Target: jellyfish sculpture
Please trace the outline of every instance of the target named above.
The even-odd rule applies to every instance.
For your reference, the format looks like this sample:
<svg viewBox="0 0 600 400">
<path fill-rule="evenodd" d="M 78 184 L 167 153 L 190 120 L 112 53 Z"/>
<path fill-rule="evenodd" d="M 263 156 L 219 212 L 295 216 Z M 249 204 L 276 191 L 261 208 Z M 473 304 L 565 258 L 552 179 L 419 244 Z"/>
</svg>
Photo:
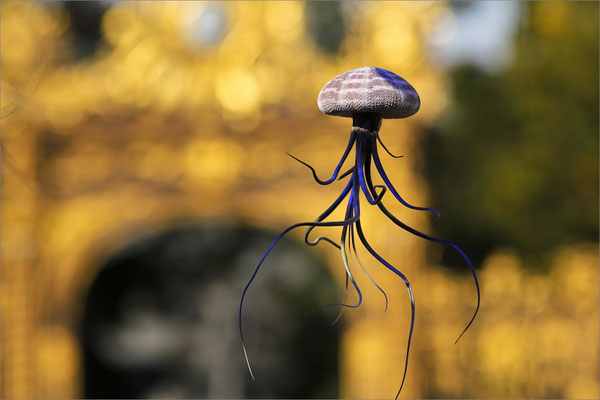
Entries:
<svg viewBox="0 0 600 400">
<path fill-rule="evenodd" d="M 421 100 L 414 88 L 405 80 L 392 72 L 376 67 L 364 67 L 348 71 L 332 79 L 323 87 L 318 96 L 318 106 L 325 114 L 353 118 L 353 123 L 348 144 L 331 177 L 326 180 L 321 180 L 314 169 L 308 164 L 291 155 L 295 159 L 310 169 L 317 183 L 325 186 L 347 177 L 347 182 L 341 193 L 327 209 L 312 222 L 304 222 L 291 225 L 279 234 L 269 247 L 259 262 L 242 293 L 239 309 L 239 328 L 244 353 L 250 374 L 254 378 L 244 343 L 242 324 L 243 301 L 251 284 L 268 255 L 281 238 L 295 228 L 307 227 L 304 238 L 306 245 L 314 246 L 323 241 L 331 244 L 340 250 L 346 274 L 346 293 L 349 281 L 358 295 L 357 304 L 336 303 L 340 307 L 358 308 L 362 301 L 362 293 L 355 280 L 348 262 L 348 253 L 352 264 L 356 262 L 367 276 L 384 295 L 387 309 L 387 295 L 368 274 L 358 256 L 355 244 L 359 241 L 376 260 L 399 277 L 407 287 L 411 306 L 411 317 L 403 375 L 396 397 L 400 394 L 405 381 L 415 318 L 415 304 L 411 286 L 406 276 L 377 253 L 369 243 L 361 224 L 361 196 L 372 206 L 376 206 L 396 225 L 406 231 L 421 238 L 450 246 L 457 251 L 469 267 L 474 279 L 477 292 L 477 305 L 473 315 L 455 343 L 460 339 L 474 321 L 480 306 L 480 291 L 476 273 L 469 259 L 461 249 L 451 242 L 430 236 L 407 225 L 394 216 L 381 201 L 388 190 L 396 200 L 410 209 L 433 212 L 438 217 L 440 212 L 432 208 L 414 206 L 404 200 L 388 178 L 380 160 L 378 144 L 392 157 L 401 158 L 390 153 L 381 140 L 379 132 L 383 118 L 397 119 L 411 116 L 419 110 Z M 309 235 L 314 227 L 341 227 L 341 235 L 338 241 L 322 236 L 310 240 Z M 324 222 L 326 218 L 346 200 L 344 220 Z M 355 148 L 355 162 L 351 168 L 340 174 L 343 165 L 353 148 Z M 373 185 L 372 164 L 385 185 Z"/>
</svg>

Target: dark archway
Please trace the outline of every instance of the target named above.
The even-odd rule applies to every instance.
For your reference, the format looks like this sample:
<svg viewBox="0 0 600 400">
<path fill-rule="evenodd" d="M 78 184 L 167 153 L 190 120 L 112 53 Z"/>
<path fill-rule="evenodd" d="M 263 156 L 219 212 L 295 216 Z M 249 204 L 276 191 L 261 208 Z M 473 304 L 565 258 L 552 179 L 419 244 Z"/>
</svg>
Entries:
<svg viewBox="0 0 600 400">
<path fill-rule="evenodd" d="M 257 381 L 252 381 L 247 372 L 237 328 L 237 313 L 240 294 L 255 265 L 275 235 L 244 226 L 228 224 L 183 226 L 140 240 L 111 257 L 93 283 L 88 296 L 81 330 L 84 358 L 86 398 L 237 398 L 260 397 L 330 398 L 338 395 L 338 354 L 340 326 L 330 326 L 336 312 L 333 308 L 306 315 L 326 304 L 339 301 L 341 296 L 325 265 L 305 247 L 292 241 L 282 241 L 274 251 L 249 293 L 244 315 L 247 343 Z"/>
</svg>

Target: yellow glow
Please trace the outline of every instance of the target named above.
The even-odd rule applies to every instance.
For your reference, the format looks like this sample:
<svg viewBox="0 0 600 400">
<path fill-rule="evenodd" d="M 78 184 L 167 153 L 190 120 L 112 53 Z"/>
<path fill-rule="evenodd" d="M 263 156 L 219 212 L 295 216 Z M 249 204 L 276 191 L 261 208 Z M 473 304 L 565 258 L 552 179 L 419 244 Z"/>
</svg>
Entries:
<svg viewBox="0 0 600 400">
<path fill-rule="evenodd" d="M 587 311 L 592 312 L 598 305 L 596 300 L 600 294 L 598 285 L 599 277 L 599 273 L 598 269 L 590 269 L 588 266 L 597 261 L 596 256 L 588 251 L 584 248 L 578 248 L 564 249 L 558 254 L 554 274 L 556 282 L 560 282 L 560 286 L 557 289 L 557 295 L 560 300 L 572 304 L 579 311 Z"/>
<path fill-rule="evenodd" d="M 567 387 L 564 398 L 569 399 L 592 399 L 597 398 L 600 391 L 599 381 L 597 377 L 587 376 L 579 376 L 575 375 L 573 379 L 568 382 Z"/>
<path fill-rule="evenodd" d="M 198 141 L 188 147 L 186 154 L 186 162 L 194 177 L 200 184 L 204 185 L 208 184 L 220 186 L 228 184 L 235 179 L 240 172 L 244 154 L 242 148 L 238 145 L 232 142 L 213 141 L 213 142 Z"/>
<path fill-rule="evenodd" d="M 304 2 L 223 2 L 227 16 L 227 35 L 209 49 L 187 49 L 182 45 L 181 28 L 189 3 L 138 2 L 114 4 L 101 20 L 106 42 L 92 58 L 70 62 L 61 58 L 69 53 L 68 17 L 62 6 L 36 2 L 0 2 L 2 66 L 2 110 L 17 105 L 23 110 L 2 120 L 2 139 L 21 176 L 2 158 L 2 386 L 3 398 L 81 398 L 81 354 L 73 327 L 80 323 L 75 311 L 84 301 L 85 284 L 82 279 L 98 272 L 89 258 L 95 245 L 118 231 L 158 225 L 171 218 L 236 216 L 273 229 L 318 213 L 337 193 L 313 183 L 308 172 L 284 154 L 287 150 L 312 163 L 320 173 L 331 172 L 333 155 L 343 151 L 350 120 L 320 115 L 315 98 L 324 82 L 349 69 L 372 64 L 414 76 L 408 80 L 418 89 L 424 104 L 415 120 L 385 121 L 384 135 L 396 132 L 385 144 L 419 155 L 412 138 L 416 125 L 434 122 L 447 102 L 446 74 L 421 60 L 425 37 L 448 7 L 442 2 L 358 2 L 343 5 L 357 10 L 349 16 L 348 33 L 339 55 L 323 56 L 305 30 Z M 374 245 L 414 278 L 418 314 L 405 397 L 420 398 L 430 391 L 440 397 L 539 398 L 549 397 L 598 398 L 598 245 L 573 245 L 557 250 L 549 275 L 524 273 L 526 261 L 509 249 L 497 250 L 484 261 L 480 276 L 483 303 L 478 319 L 456 347 L 452 344 L 473 312 L 475 294 L 471 277 L 446 273 L 424 263 L 425 246 L 419 239 L 379 229 L 379 217 L 366 215 L 364 225 Z M 341 356 L 341 395 L 348 398 L 388 397 L 397 390 L 407 332 L 407 297 L 405 287 L 388 271 L 365 264 L 390 295 L 391 308 L 383 315 L 381 295 L 367 282 L 365 306 L 348 316 Z M 423 202 L 425 190 L 415 173 L 414 157 L 407 157 L 397 169 L 389 168 L 391 178 L 416 203 Z M 500 215 L 519 205 L 523 190 L 536 182 L 513 182 L 515 174 L 505 170 L 506 182 L 497 182 L 489 196 L 501 201 Z M 544 34 L 559 34 L 565 27 L 559 2 L 533 20 Z M 428 227 L 424 214 L 406 212 L 407 223 Z M 43 145 L 48 137 L 56 139 L 56 147 Z M 125 246 L 127 241 L 121 238 L 111 246 Z M 339 268 L 338 252 L 330 265 Z"/>
<path fill-rule="evenodd" d="M 103 32 L 108 42 L 116 46 L 124 45 L 135 41 L 139 36 L 143 28 L 139 23 L 133 11 L 129 9 L 126 5 L 118 5 L 120 6 L 110 8 L 103 17 Z"/>
<path fill-rule="evenodd" d="M 492 375 L 506 379 L 509 375 L 523 373 L 524 366 L 522 362 L 522 356 L 527 345 L 525 339 L 520 333 L 517 325 L 512 322 L 507 321 L 493 326 L 488 326 L 484 334 L 481 335 L 479 345 L 482 351 L 482 362 L 481 366 Z"/>
<path fill-rule="evenodd" d="M 37 332 L 35 343 L 38 374 L 45 377 L 49 382 L 53 382 L 60 387 L 62 385 L 67 386 L 71 380 L 76 378 L 80 367 L 79 363 L 78 354 L 79 350 L 75 340 L 66 328 L 57 325 L 46 327 Z"/>
<path fill-rule="evenodd" d="M 300 25 L 303 19 L 304 9 L 304 3 L 296 1 L 288 1 L 284 2 L 267 2 L 264 4 L 265 8 L 265 27 L 269 35 L 276 40 L 286 41 L 296 39 L 302 32 L 303 27 Z"/>
<path fill-rule="evenodd" d="M 224 109 L 236 114 L 249 114 L 258 109 L 261 95 L 261 89 L 256 79 L 252 73 L 248 71 L 240 69 L 232 69 L 218 73 L 216 81 L 216 95 L 217 99 Z"/>
<path fill-rule="evenodd" d="M 380 12 L 378 24 L 375 27 L 374 43 L 378 54 L 381 61 L 392 66 L 402 66 L 413 61 L 416 55 L 416 49 L 417 42 L 413 32 L 412 20 L 404 13 L 398 12 L 397 7 L 389 6 L 389 10 L 384 9 Z"/>
</svg>

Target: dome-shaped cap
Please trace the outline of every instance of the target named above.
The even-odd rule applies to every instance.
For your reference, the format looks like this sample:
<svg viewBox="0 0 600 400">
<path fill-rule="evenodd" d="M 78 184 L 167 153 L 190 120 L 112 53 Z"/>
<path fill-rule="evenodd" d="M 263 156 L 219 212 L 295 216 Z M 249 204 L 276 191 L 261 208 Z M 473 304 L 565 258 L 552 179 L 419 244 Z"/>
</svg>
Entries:
<svg viewBox="0 0 600 400">
<path fill-rule="evenodd" d="M 323 113 L 345 117 L 351 117 L 356 113 L 379 113 L 384 118 L 405 118 L 417 112 L 420 106 L 420 99 L 414 88 L 405 80 L 392 72 L 376 67 L 363 67 L 342 73 L 331 80 L 322 88 L 318 96 L 318 107 Z"/>
</svg>

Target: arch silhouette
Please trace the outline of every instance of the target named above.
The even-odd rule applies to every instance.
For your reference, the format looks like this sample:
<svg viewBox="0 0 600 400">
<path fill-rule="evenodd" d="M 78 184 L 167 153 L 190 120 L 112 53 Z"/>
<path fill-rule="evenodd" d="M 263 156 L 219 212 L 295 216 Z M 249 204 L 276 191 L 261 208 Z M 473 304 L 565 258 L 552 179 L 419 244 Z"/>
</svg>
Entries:
<svg viewBox="0 0 600 400">
<path fill-rule="evenodd" d="M 140 398 L 161 396 L 174 398 L 337 397 L 338 357 L 340 326 L 329 326 L 337 310 L 326 310 L 306 315 L 324 305 L 338 300 L 341 294 L 326 266 L 301 244 L 286 239 L 275 253 L 248 304 L 248 339 L 258 351 L 256 362 L 257 382 L 247 376 L 241 345 L 237 333 L 237 301 L 257 254 L 272 237 L 271 233 L 240 224 L 205 224 L 178 225 L 133 242 L 110 257 L 92 282 L 86 299 L 80 333 L 82 342 L 84 373 L 84 397 L 89 398 Z"/>
</svg>

